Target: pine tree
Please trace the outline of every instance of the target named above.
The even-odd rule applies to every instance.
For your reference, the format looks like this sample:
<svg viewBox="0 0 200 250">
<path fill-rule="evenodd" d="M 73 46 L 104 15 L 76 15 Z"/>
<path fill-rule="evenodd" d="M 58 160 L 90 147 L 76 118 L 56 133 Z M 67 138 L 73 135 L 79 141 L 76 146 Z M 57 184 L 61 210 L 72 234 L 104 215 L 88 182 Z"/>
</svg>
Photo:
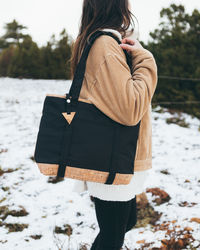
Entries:
<svg viewBox="0 0 200 250">
<path fill-rule="evenodd" d="M 18 77 L 23 78 L 21 77 L 28 78 L 40 78 L 40 70 L 41 72 L 40 63 L 40 51 L 36 43 L 31 40 L 33 39 L 29 36 L 26 36 L 26 37 L 22 43 L 18 45 L 13 56 L 10 64 L 8 70 L 8 75 L 11 77 Z"/>
<path fill-rule="evenodd" d="M 5 48 L 10 46 L 8 45 L 15 44 L 19 44 L 20 41 L 24 41 L 23 40 L 27 35 L 22 33 L 23 30 L 26 29 L 27 29 L 27 27 L 19 24 L 18 23 L 15 19 L 12 22 L 8 23 L 5 24 L 4 28 L 6 31 L 6 32 L 0 39 L 0 48 Z"/>
</svg>

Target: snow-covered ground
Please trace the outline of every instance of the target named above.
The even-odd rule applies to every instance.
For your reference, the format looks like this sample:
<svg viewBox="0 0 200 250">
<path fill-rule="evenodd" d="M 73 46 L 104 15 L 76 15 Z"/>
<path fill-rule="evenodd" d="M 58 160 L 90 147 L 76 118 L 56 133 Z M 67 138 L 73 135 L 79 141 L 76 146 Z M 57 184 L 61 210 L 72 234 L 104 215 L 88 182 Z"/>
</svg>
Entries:
<svg viewBox="0 0 200 250">
<path fill-rule="evenodd" d="M 47 93 L 64 94 L 68 91 L 71 82 L 62 80 L 23 80 L 7 78 L 0 78 L 0 169 L 14 171 L 0 175 L 0 208 L 6 206 L 11 210 L 20 210 L 22 205 L 29 214 L 25 216 L 17 216 L 8 215 L 3 222 L 8 223 L 28 224 L 27 228 L 18 232 L 8 232 L 8 228 L 0 224 L 0 249 L 13 250 L 29 249 L 46 250 L 66 249 L 75 250 L 81 249 L 81 243 L 89 249 L 99 230 L 95 215 L 94 206 L 87 192 L 80 194 L 71 191 L 75 180 L 69 178 L 55 184 L 47 182 L 48 177 L 40 174 L 38 167 L 32 159 L 41 113 L 44 98 Z M 145 187 L 150 188 L 158 187 L 166 191 L 171 197 L 169 201 L 158 206 L 152 201 L 154 197 L 148 191 L 147 196 L 150 203 L 155 210 L 163 213 L 159 222 L 178 220 L 176 223 L 180 228 L 189 227 L 193 229 L 192 234 L 195 240 L 193 244 L 194 248 L 200 243 L 200 223 L 189 220 L 194 217 L 200 219 L 200 133 L 199 129 L 200 121 L 186 114 L 182 115 L 189 124 L 189 128 L 181 127 L 175 124 L 167 124 L 165 119 L 175 116 L 167 112 L 159 113 L 154 111 L 152 115 L 153 129 L 153 166 L 151 174 L 146 183 Z M 161 247 L 161 239 L 165 239 L 165 231 L 152 231 L 149 226 L 145 228 L 134 228 L 126 234 L 123 249 L 143 249 L 136 241 L 154 242 L 151 247 Z M 61 227 L 66 224 L 70 225 L 73 231 L 70 237 L 66 235 L 53 233 L 56 226 Z M 170 174 L 162 174 L 161 170 L 167 170 Z M 189 205 L 183 206 L 179 204 L 187 201 Z M 42 235 L 35 239 L 36 235 Z"/>
</svg>

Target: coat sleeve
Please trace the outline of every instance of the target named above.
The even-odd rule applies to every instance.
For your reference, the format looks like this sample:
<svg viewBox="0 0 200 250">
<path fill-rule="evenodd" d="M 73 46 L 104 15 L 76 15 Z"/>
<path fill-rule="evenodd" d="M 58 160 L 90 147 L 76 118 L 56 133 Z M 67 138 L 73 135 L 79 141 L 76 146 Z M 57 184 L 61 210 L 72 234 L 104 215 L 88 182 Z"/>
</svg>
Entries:
<svg viewBox="0 0 200 250">
<path fill-rule="evenodd" d="M 111 53 L 107 54 L 104 58 L 95 74 L 95 79 L 91 88 L 91 100 L 94 105 L 112 119 L 124 125 L 130 126 L 135 125 L 139 122 L 151 103 L 151 100 L 155 91 L 157 83 L 157 66 L 154 58 L 151 52 L 144 48 L 140 48 L 131 52 L 133 63 L 133 71 L 132 76 L 123 51 L 121 47 L 118 47 L 119 53 L 112 48 Z"/>
</svg>

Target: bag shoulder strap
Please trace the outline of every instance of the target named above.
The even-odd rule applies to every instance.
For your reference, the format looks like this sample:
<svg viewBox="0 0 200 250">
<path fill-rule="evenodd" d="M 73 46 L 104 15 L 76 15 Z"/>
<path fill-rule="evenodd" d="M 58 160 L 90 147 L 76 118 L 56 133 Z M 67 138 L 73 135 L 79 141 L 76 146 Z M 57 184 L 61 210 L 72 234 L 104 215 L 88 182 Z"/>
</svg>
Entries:
<svg viewBox="0 0 200 250">
<path fill-rule="evenodd" d="M 90 36 L 89 43 L 87 43 L 83 51 L 80 59 L 78 64 L 77 65 L 72 83 L 69 91 L 70 92 L 65 95 L 69 98 L 70 96 L 72 100 L 77 102 L 79 97 L 82 84 L 84 77 L 86 65 L 86 61 L 90 50 L 95 40 L 102 35 L 108 35 L 112 37 L 120 44 L 122 42 L 111 32 L 110 32 L 98 30 L 98 31 L 95 32 Z M 126 50 L 124 49 L 123 48 L 124 54 L 125 52 L 127 62 L 129 66 L 131 72 L 132 74 L 132 61 L 130 56 Z"/>
</svg>

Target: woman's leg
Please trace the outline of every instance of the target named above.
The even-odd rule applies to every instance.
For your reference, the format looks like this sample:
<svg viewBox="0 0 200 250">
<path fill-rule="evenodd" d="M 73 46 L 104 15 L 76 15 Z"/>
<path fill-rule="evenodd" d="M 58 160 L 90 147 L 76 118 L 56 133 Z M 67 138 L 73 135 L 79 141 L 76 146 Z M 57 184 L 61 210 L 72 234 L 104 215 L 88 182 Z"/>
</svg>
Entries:
<svg viewBox="0 0 200 250">
<path fill-rule="evenodd" d="M 95 205 L 96 216 L 100 230 L 94 241 L 92 245 L 91 250 L 120 250 L 123 244 L 125 235 L 127 231 L 127 227 L 129 219 L 133 219 L 131 213 L 132 213 L 131 209 L 132 209 L 134 203 L 133 199 L 128 201 L 110 201 L 102 200 L 96 197 L 92 197 Z M 134 223 L 130 223 L 128 227 L 133 224 Z"/>
<path fill-rule="evenodd" d="M 132 199 L 131 210 L 128 221 L 126 231 L 127 232 L 133 228 L 136 224 L 137 222 L 137 209 L 136 196 Z"/>
</svg>

